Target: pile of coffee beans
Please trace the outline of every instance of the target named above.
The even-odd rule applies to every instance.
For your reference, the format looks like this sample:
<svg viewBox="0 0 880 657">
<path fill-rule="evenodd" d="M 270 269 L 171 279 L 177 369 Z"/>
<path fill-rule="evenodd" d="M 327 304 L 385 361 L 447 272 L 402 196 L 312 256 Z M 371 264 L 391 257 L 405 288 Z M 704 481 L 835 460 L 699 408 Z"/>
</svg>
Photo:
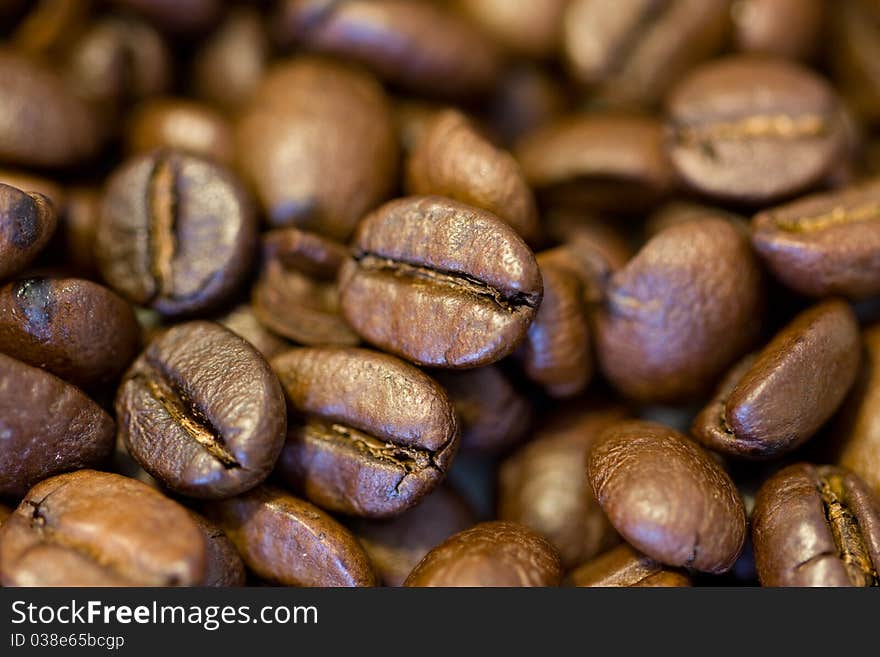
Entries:
<svg viewBox="0 0 880 657">
<path fill-rule="evenodd" d="M 880 586 L 880 2 L 865 0 L 8 0 L 0 8 L 0 578 L 1 586 L 750 586 Z"/>
</svg>

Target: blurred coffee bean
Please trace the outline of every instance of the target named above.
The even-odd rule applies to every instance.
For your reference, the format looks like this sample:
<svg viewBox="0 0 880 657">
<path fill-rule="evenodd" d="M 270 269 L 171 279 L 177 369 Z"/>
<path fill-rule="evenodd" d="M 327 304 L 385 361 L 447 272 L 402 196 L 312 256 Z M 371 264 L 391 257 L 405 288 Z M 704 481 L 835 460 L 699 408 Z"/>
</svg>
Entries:
<svg viewBox="0 0 880 657">
<path fill-rule="evenodd" d="M 574 569 L 566 578 L 568 585 L 580 587 L 691 587 L 691 581 L 685 573 L 677 569 L 672 569 L 638 552 L 627 544 L 623 544 Z"/>
</svg>

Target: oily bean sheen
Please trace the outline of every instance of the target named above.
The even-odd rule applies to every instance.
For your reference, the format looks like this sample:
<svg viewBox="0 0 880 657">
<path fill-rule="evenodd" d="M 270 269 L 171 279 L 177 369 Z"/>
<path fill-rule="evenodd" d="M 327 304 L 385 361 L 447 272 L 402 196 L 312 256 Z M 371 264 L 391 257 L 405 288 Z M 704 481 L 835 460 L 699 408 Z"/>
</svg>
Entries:
<svg viewBox="0 0 880 657">
<path fill-rule="evenodd" d="M 558 552 L 546 539 L 519 524 L 509 522 L 493 521 L 482 523 L 452 536 L 429 552 L 410 574 L 404 585 L 411 587 L 541 587 L 558 586 L 562 573 Z"/>
<path fill-rule="evenodd" d="M 706 451 L 679 432 L 659 424 L 645 421 L 629 421 L 612 426 L 604 431 L 592 448 L 588 458 L 588 476 L 598 501 L 613 526 L 630 545 L 659 562 L 678 567 L 683 566 L 710 573 L 721 573 L 731 569 L 745 542 L 746 520 L 743 503 L 731 478 Z"/>
<path fill-rule="evenodd" d="M 576 587 L 691 587 L 690 577 L 678 570 L 672 569 L 640 553 L 627 544 L 622 544 L 578 567 L 566 577 L 566 583 Z"/>
<path fill-rule="evenodd" d="M 376 578 L 368 557 L 354 535 L 326 513 L 309 503 L 272 487 L 260 486 L 236 497 L 208 503 L 207 516 L 223 528 L 250 570 L 268 583 L 283 586 L 322 587 L 374 586 Z"/>
<path fill-rule="evenodd" d="M 752 240 L 755 248 L 776 277 L 787 286 L 802 294 L 818 297 L 837 295 L 859 298 L 880 294 L 880 178 L 873 178 L 842 190 L 814 195 L 757 214 L 752 221 Z"/>
<path fill-rule="evenodd" d="M 129 451 L 145 470 L 173 491 L 193 497 L 211 499 L 235 495 L 255 486 L 270 474 L 283 444 L 286 417 L 283 393 L 276 377 L 260 354 L 248 342 L 215 323 L 198 321 L 178 325 L 165 331 L 149 345 L 128 371 L 117 393 L 116 410 L 120 433 Z"/>
<path fill-rule="evenodd" d="M 856 475 L 842 468 L 801 463 L 785 468 L 769 479 L 759 490 L 752 518 L 752 535 L 756 564 L 761 583 L 766 586 L 843 586 L 880 587 L 880 498 Z"/>
<path fill-rule="evenodd" d="M 459 432 L 453 407 L 443 389 L 420 370 L 392 356 L 366 350 L 327 347 L 294 349 L 273 359 L 272 364 L 286 393 L 292 416 L 278 470 L 281 477 L 315 503 L 328 510 L 369 517 L 394 516 L 414 505 L 442 481 L 458 447 Z"/>
<path fill-rule="evenodd" d="M 38 193 L 27 193 L 9 185 L 0 184 L 0 280 L 8 278 L 23 270 L 39 253 L 46 245 L 54 233 L 57 225 L 57 216 L 55 208 L 48 198 Z"/>
<path fill-rule="evenodd" d="M 203 583 L 206 566 L 206 545 L 201 533 L 186 509 L 141 482 L 115 474 L 85 470 L 46 479 L 31 489 L 14 513 L 0 529 L 0 580 L 3 586 L 191 586 Z"/>
<path fill-rule="evenodd" d="M 200 585 L 212 587 L 236 587 L 245 585 L 246 576 L 244 563 L 233 544 L 220 527 L 203 516 L 190 510 L 189 515 L 191 519 L 199 529 L 206 544 L 206 565 L 204 578 Z"/>
<path fill-rule="evenodd" d="M 0 288 L 0 351 L 32 365 L 41 367 L 64 379 L 82 387 L 111 381 L 121 373 L 135 356 L 139 346 L 140 328 L 129 304 L 109 289 L 86 280 L 70 278 L 29 278 L 18 280 Z"/>
<path fill-rule="evenodd" d="M 0 496 L 20 497 L 33 485 L 49 476 L 69 470 L 99 466 L 111 455 L 114 442 L 114 423 L 111 417 L 77 388 L 40 369 L 32 367 L 0 353 Z"/>
<path fill-rule="evenodd" d="M 814 184 L 828 172 L 841 150 L 843 144 L 836 95 L 824 79 L 806 69 L 782 59 L 742 55 L 709 62 L 695 69 L 673 89 L 667 99 L 670 158 L 682 179 L 697 191 L 719 199 L 752 203 L 764 203 L 799 192 Z"/>
<path fill-rule="evenodd" d="M 111 286 L 131 301 L 170 316 L 192 313 L 212 308 L 232 294 L 248 273 L 255 250 L 257 225 L 252 206 L 239 182 L 225 169 L 207 160 L 174 151 L 156 151 L 129 160 L 111 176 L 107 184 L 97 236 L 96 253 L 103 276 Z"/>
<path fill-rule="evenodd" d="M 745 233 L 726 220 L 710 217 L 669 227 L 651 239 L 627 265 L 612 276 L 606 290 L 606 299 L 597 316 L 597 351 L 602 371 L 618 390 L 627 396 L 644 401 L 668 401 L 691 398 L 702 394 L 729 365 L 749 348 L 758 334 L 763 307 L 762 276 Z"/>
<path fill-rule="evenodd" d="M 800 314 L 761 351 L 737 365 L 722 383 L 716 396 L 694 421 L 692 432 L 696 438 L 712 449 L 736 456 L 762 459 L 775 457 L 793 449 L 811 437 L 837 410 L 856 378 L 861 360 L 861 345 L 857 320 L 848 305 L 840 301 L 826 301 Z"/>
<path fill-rule="evenodd" d="M 442 197 L 410 197 L 390 202 L 367 216 L 360 224 L 352 245 L 353 256 L 344 263 L 340 273 L 340 290 L 343 313 L 349 324 L 368 342 L 420 365 L 459 369 L 476 367 L 497 361 L 511 353 L 523 340 L 542 298 L 541 276 L 533 254 L 512 228 L 488 212 Z"/>
</svg>

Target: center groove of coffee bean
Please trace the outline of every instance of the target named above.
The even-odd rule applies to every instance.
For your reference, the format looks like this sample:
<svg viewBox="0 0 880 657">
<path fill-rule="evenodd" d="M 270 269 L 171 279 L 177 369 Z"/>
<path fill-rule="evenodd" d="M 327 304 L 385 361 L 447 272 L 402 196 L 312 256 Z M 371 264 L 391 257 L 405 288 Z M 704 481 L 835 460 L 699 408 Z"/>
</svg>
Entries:
<svg viewBox="0 0 880 657">
<path fill-rule="evenodd" d="M 850 208 L 843 206 L 837 206 L 830 211 L 822 214 L 806 217 L 789 218 L 779 217 L 774 220 L 777 227 L 781 230 L 796 233 L 801 233 L 818 231 L 839 225 L 867 222 L 880 220 L 880 204 L 872 203 Z"/>
<path fill-rule="evenodd" d="M 770 139 L 791 140 L 801 138 L 818 137 L 826 135 L 829 131 L 829 124 L 825 117 L 815 114 L 808 114 L 797 117 L 781 114 L 773 115 L 756 115 L 732 121 L 717 122 L 696 126 L 678 126 L 675 130 L 675 138 L 682 145 L 705 147 L 712 141 L 735 141 L 749 139 Z"/>
<path fill-rule="evenodd" d="M 151 250 L 151 272 L 155 282 L 155 296 L 171 296 L 173 292 L 173 261 L 177 246 L 176 234 L 177 214 L 177 169 L 168 158 L 160 158 L 150 175 L 147 200 L 150 220 L 149 235 Z"/>
<path fill-rule="evenodd" d="M 638 46 L 644 39 L 646 33 L 670 8 L 672 4 L 666 0 L 653 0 L 642 9 L 637 18 L 613 48 L 605 68 L 605 74 L 618 74 L 624 69 Z"/>
<path fill-rule="evenodd" d="M 880 585 L 877 572 L 873 564 L 857 518 L 842 500 L 845 496 L 844 481 L 838 476 L 830 476 L 819 480 L 818 487 L 826 517 L 839 555 L 853 584 L 866 587 Z"/>
<path fill-rule="evenodd" d="M 433 461 L 433 456 L 430 452 L 385 441 L 380 440 L 368 434 L 353 428 L 334 423 L 330 424 L 319 420 L 311 420 L 309 424 L 310 433 L 318 439 L 345 444 L 354 448 L 372 458 L 389 462 L 408 473 L 418 472 L 431 467 L 436 467 Z"/>
<path fill-rule="evenodd" d="M 361 269 L 367 271 L 385 272 L 400 278 L 420 279 L 436 285 L 452 288 L 459 292 L 491 299 L 500 307 L 512 313 L 522 307 L 534 308 L 538 305 L 535 295 L 518 292 L 508 294 L 482 281 L 462 273 L 440 270 L 390 259 L 365 252 L 355 258 Z"/>
</svg>

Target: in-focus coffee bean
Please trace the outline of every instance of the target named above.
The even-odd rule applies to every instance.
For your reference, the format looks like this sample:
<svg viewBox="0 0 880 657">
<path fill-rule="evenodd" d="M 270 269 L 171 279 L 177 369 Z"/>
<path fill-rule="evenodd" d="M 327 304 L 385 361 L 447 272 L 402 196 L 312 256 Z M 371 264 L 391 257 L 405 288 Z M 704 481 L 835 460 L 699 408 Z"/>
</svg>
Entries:
<svg viewBox="0 0 880 657">
<path fill-rule="evenodd" d="M 38 193 L 28 193 L 5 184 L 0 184 L 0 280 L 11 277 L 27 267 L 47 244 L 54 233 L 57 225 L 57 213 L 48 198 Z"/>
</svg>

